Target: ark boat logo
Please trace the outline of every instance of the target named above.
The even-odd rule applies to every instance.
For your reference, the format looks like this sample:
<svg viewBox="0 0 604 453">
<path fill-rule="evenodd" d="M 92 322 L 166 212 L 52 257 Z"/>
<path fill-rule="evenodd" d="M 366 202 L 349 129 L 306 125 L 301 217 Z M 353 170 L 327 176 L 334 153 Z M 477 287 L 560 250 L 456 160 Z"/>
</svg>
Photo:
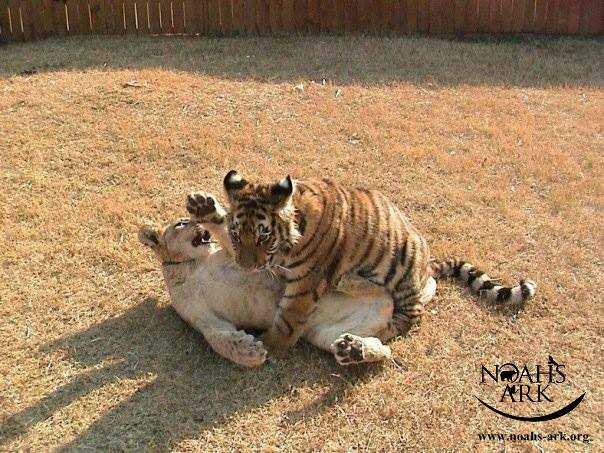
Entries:
<svg viewBox="0 0 604 453">
<path fill-rule="evenodd" d="M 515 406 L 537 408 L 544 402 L 554 402 L 553 391 L 556 386 L 565 382 L 567 378 L 565 365 L 557 363 L 550 354 L 546 364 L 524 364 L 506 363 L 502 365 L 489 366 L 482 364 L 481 369 L 481 384 L 498 384 L 501 392 L 497 403 L 512 402 Z M 489 404 L 481 399 L 476 397 L 481 404 L 501 416 L 517 420 L 529 422 L 537 422 L 551 420 L 564 416 L 576 408 L 581 402 L 585 396 L 585 392 L 574 400 L 554 411 L 544 415 L 516 415 L 505 412 L 495 407 L 495 403 Z"/>
</svg>

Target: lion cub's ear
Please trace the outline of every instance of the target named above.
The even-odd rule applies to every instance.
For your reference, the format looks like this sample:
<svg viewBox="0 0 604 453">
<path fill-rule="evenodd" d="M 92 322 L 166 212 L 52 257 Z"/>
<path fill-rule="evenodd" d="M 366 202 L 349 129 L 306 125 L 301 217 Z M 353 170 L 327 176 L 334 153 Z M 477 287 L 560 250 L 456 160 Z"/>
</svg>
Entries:
<svg viewBox="0 0 604 453">
<path fill-rule="evenodd" d="M 142 226 L 138 232 L 138 239 L 142 244 L 151 248 L 156 248 L 159 244 L 159 239 L 158 232 L 154 229 L 146 226 Z"/>
</svg>

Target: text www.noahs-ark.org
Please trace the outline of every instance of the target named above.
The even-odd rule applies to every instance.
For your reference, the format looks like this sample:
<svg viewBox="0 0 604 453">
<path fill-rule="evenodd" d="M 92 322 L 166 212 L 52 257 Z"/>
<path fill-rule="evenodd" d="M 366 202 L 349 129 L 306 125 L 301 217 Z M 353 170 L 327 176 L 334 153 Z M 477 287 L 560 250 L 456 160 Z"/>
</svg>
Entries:
<svg viewBox="0 0 604 453">
<path fill-rule="evenodd" d="M 531 432 L 529 433 L 509 433 L 505 434 L 501 433 L 479 433 L 478 436 L 480 441 L 509 441 L 513 442 L 534 441 L 561 441 L 580 442 L 588 444 L 592 441 L 592 437 L 588 434 L 576 433 L 570 434 L 562 432 L 544 434 L 535 432 Z"/>
</svg>

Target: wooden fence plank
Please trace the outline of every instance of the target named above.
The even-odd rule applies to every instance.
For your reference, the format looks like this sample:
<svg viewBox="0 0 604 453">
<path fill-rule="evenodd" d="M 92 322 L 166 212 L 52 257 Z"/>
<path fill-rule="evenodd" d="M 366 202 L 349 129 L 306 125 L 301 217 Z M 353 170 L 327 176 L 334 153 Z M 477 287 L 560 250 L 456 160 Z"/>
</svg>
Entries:
<svg viewBox="0 0 604 453">
<path fill-rule="evenodd" d="M 489 33 L 490 9 L 490 0 L 479 0 L 478 17 L 478 32 L 483 33 Z"/>
<path fill-rule="evenodd" d="M 546 33 L 552 34 L 555 33 L 557 24 L 557 17 L 559 0 L 549 0 L 548 5 L 547 11 L 546 28 Z"/>
<path fill-rule="evenodd" d="M 245 31 L 247 35 L 253 35 L 258 33 L 257 26 L 257 0 L 244 0 L 244 23 Z"/>
<path fill-rule="evenodd" d="M 21 0 L 20 8 L 21 14 L 22 23 L 23 31 L 23 38 L 26 40 L 30 40 L 35 39 L 34 22 L 34 18 L 32 8 L 32 0 Z"/>
<path fill-rule="evenodd" d="M 0 2 L 0 41 L 8 41 L 14 39 L 11 29 L 11 16 L 12 14 L 9 2 Z"/>
<path fill-rule="evenodd" d="M 135 0 L 124 0 L 123 4 L 123 8 L 125 23 L 125 34 L 137 34 L 136 24 L 135 5 Z"/>
<path fill-rule="evenodd" d="M 345 33 L 345 10 L 350 2 L 344 2 L 339 0 L 335 0 L 335 32 L 341 34 Z"/>
<path fill-rule="evenodd" d="M 233 32 L 237 34 L 241 34 L 245 31 L 244 18 L 244 0 L 232 0 L 232 28 Z M 293 4 L 293 0 L 288 1 Z M 293 19 L 293 13 L 292 16 Z"/>
<path fill-rule="evenodd" d="M 231 0 L 220 0 L 219 4 L 220 12 L 220 26 L 221 34 L 228 35 L 232 33 L 232 7 Z"/>
<path fill-rule="evenodd" d="M 89 0 L 79 0 L 79 21 L 80 33 L 86 34 L 90 34 L 92 31 L 90 21 L 90 15 Z"/>
<path fill-rule="evenodd" d="M 536 25 L 535 20 L 535 0 L 525 0 L 524 22 L 523 23 L 522 31 L 526 33 L 534 33 Z"/>
<path fill-rule="evenodd" d="M 363 33 L 370 31 L 371 19 L 371 6 L 369 0 L 358 0 L 357 3 L 356 18 L 356 22 L 355 31 Z"/>
<path fill-rule="evenodd" d="M 101 0 L 105 9 L 105 16 L 106 32 L 109 36 L 115 34 L 116 29 L 115 24 L 115 16 L 113 10 L 113 4 L 112 0 Z"/>
<path fill-rule="evenodd" d="M 257 0 L 256 14 L 257 26 L 258 33 L 263 34 L 267 34 L 270 30 L 270 0 Z"/>
<path fill-rule="evenodd" d="M 558 11 L 556 23 L 556 32 L 560 34 L 566 34 L 568 31 L 569 6 L 569 0 L 563 0 L 558 5 Z"/>
<path fill-rule="evenodd" d="M 429 33 L 430 27 L 430 0 L 418 0 L 418 31 L 421 33 Z"/>
<path fill-rule="evenodd" d="M 320 26 L 321 32 L 326 33 L 333 33 L 335 28 L 335 0 L 320 0 Z"/>
<path fill-rule="evenodd" d="M 106 10 L 104 6 L 104 2 L 101 0 L 90 0 L 90 16 L 92 27 L 91 29 L 93 33 L 98 34 L 105 34 L 107 30 L 105 16 Z"/>
<path fill-rule="evenodd" d="M 53 26 L 55 34 L 62 36 L 67 35 L 67 28 L 66 5 L 66 0 L 55 1 L 51 1 L 53 20 Z"/>
<path fill-rule="evenodd" d="M 514 25 L 513 24 L 513 15 L 512 13 L 514 0 L 502 0 L 502 12 L 501 31 L 504 33 L 510 33 L 513 29 Z"/>
<path fill-rule="evenodd" d="M 173 32 L 171 14 L 171 4 L 170 0 L 159 0 L 158 5 L 159 18 L 160 22 L 161 33 L 165 34 Z"/>
<path fill-rule="evenodd" d="M 389 23 L 389 29 L 390 33 L 398 35 L 402 34 L 404 28 L 405 20 L 403 2 L 399 0 L 394 0 L 390 2 Z"/>
<path fill-rule="evenodd" d="M 408 33 L 417 33 L 418 29 L 418 0 L 406 0 L 405 6 L 406 10 L 406 24 L 405 31 Z"/>
<path fill-rule="evenodd" d="M 308 11 L 307 4 L 306 0 L 294 0 L 294 31 L 301 33 L 305 33 L 307 30 L 307 17 Z"/>
<path fill-rule="evenodd" d="M 536 0 L 535 7 L 535 15 L 534 28 L 534 32 L 539 33 L 545 33 L 546 29 L 547 12 L 548 2 L 550 0 Z"/>
<path fill-rule="evenodd" d="M 283 19 L 282 0 L 270 0 L 269 5 L 269 17 L 270 33 L 279 33 L 283 31 Z"/>
<path fill-rule="evenodd" d="M 41 25 L 43 32 L 43 36 L 49 36 L 54 35 L 54 9 L 52 4 L 53 0 L 39 0 L 37 4 L 42 11 L 41 18 Z"/>
<path fill-rule="evenodd" d="M 441 25 L 443 33 L 450 34 L 455 32 L 455 0 L 443 0 L 441 8 Z"/>
<path fill-rule="evenodd" d="M 478 12 L 479 0 L 467 0 L 466 23 L 466 32 L 470 33 L 474 33 L 478 31 Z"/>
<path fill-rule="evenodd" d="M 44 21 L 44 15 L 45 13 L 43 4 L 38 0 L 27 0 L 32 28 L 32 34 L 35 39 L 42 39 L 46 37 L 46 33 Z"/>
<path fill-rule="evenodd" d="M 429 18 L 430 24 L 429 29 L 429 33 L 434 34 L 439 34 L 443 32 L 441 20 L 442 0 L 430 0 L 429 5 Z"/>
<path fill-rule="evenodd" d="M 467 4 L 467 0 L 454 0 L 454 31 L 457 33 L 462 33 L 466 31 L 466 18 Z"/>
<path fill-rule="evenodd" d="M 357 10 L 358 6 L 358 0 L 351 0 L 348 2 L 346 2 L 346 7 L 344 11 L 344 25 L 345 33 L 353 33 L 357 31 L 358 19 L 358 14 Z"/>
<path fill-rule="evenodd" d="M 525 4 L 526 0 L 514 0 L 513 4 L 513 8 L 511 12 L 512 18 L 512 26 L 510 31 L 513 33 L 519 33 L 523 31 L 525 10 Z"/>
<path fill-rule="evenodd" d="M 489 13 L 489 33 L 501 33 L 502 29 L 502 19 L 501 0 L 490 0 Z"/>
<path fill-rule="evenodd" d="M 174 33 L 179 34 L 184 34 L 184 15 L 183 0 L 172 0 L 172 7 L 173 25 Z"/>
<path fill-rule="evenodd" d="M 316 33 L 320 31 L 320 0 L 307 0 L 307 31 L 311 33 Z"/>
<path fill-rule="evenodd" d="M 579 25 L 581 8 L 581 4 L 580 0 L 569 0 L 569 4 L 568 27 L 568 34 L 574 34 L 578 33 L 579 29 Z"/>
<path fill-rule="evenodd" d="M 592 0 L 588 3 L 590 4 L 591 17 L 589 23 L 588 29 L 588 33 L 593 34 L 601 34 L 603 30 L 604 23 L 604 2 L 601 0 Z"/>
<path fill-rule="evenodd" d="M 137 30 L 138 34 L 142 35 L 147 34 L 151 34 L 150 22 L 149 15 L 149 10 L 151 6 L 149 0 L 136 0 L 137 12 Z"/>
</svg>

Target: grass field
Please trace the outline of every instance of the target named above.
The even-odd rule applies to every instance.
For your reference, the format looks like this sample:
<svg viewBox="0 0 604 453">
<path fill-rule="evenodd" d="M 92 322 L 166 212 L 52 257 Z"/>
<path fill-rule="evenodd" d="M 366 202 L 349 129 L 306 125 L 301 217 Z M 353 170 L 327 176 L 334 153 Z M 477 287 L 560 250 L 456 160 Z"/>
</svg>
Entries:
<svg viewBox="0 0 604 453">
<path fill-rule="evenodd" d="M 90 450 L 201 451 L 368 451 L 433 450 L 554 451 L 602 449 L 604 412 L 603 317 L 604 89 L 601 40 L 553 39 L 456 42 L 422 38 L 172 39 L 130 37 L 57 40 L 0 46 L 0 221 L 0 300 L 0 451 Z M 184 213 L 184 195 L 193 188 L 220 192 L 221 177 L 231 168 L 259 178 L 323 176 L 384 190 L 428 238 L 435 256 L 460 255 L 508 282 L 528 275 L 540 284 L 537 297 L 520 310 L 493 309 L 450 282 L 443 282 L 418 332 L 390 343 L 399 363 L 343 369 L 328 355 L 300 343 L 287 357 L 250 372 L 220 359 L 171 309 L 157 262 L 136 240 L 136 230 L 142 222 L 169 220 Z M 532 406 L 504 405 L 506 411 L 528 415 L 553 411 L 587 391 L 585 399 L 571 414 L 554 421 L 533 424 L 505 419 L 482 407 L 474 396 L 496 402 L 496 387 L 480 383 L 481 364 L 546 363 L 549 354 L 566 366 L 567 381 L 550 390 L 555 402 Z M 592 442 L 479 441 L 479 433 L 531 433 L 589 433 Z"/>
</svg>

